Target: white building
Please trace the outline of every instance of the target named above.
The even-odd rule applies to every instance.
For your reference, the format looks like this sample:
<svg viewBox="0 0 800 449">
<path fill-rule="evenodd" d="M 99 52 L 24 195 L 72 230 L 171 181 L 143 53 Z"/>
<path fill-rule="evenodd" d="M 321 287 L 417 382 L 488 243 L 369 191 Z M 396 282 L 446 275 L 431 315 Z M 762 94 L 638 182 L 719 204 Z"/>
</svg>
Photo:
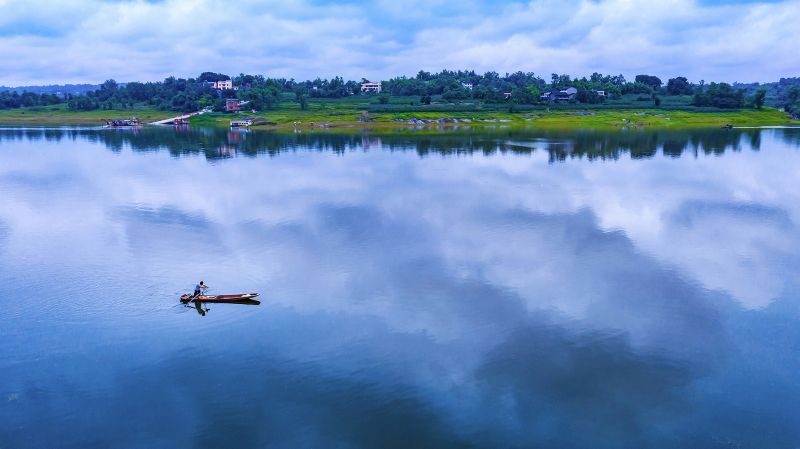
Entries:
<svg viewBox="0 0 800 449">
<path fill-rule="evenodd" d="M 228 79 L 228 80 L 217 81 L 214 87 L 221 90 L 228 89 L 233 89 L 233 87 L 232 80 Z"/>
<path fill-rule="evenodd" d="M 378 82 L 367 82 L 361 84 L 361 92 L 363 93 L 367 92 L 372 93 L 380 93 L 382 90 L 382 83 Z"/>
</svg>

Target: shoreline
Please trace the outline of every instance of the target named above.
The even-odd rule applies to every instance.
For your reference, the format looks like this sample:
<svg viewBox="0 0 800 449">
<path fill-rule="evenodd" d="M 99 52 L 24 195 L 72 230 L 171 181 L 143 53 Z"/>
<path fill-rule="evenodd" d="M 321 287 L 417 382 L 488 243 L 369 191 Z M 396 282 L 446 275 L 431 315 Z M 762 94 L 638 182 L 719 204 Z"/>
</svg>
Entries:
<svg viewBox="0 0 800 449">
<path fill-rule="evenodd" d="M 248 129 L 259 130 L 322 130 L 339 131 L 370 129 L 428 129 L 465 127 L 478 128 L 482 127 L 491 128 L 592 129 L 622 130 L 640 129 L 721 128 L 729 124 L 735 127 L 789 126 L 800 125 L 800 120 L 791 120 L 785 112 L 770 108 L 759 110 L 741 110 L 706 112 L 653 109 L 613 109 L 593 110 L 576 108 L 553 111 L 511 112 L 413 112 L 328 114 L 319 110 L 294 110 L 231 114 L 212 113 L 190 117 L 190 126 L 228 127 L 231 120 L 253 119 L 257 121 Z M 171 118 L 179 113 L 154 110 L 100 110 L 81 112 L 76 111 L 34 110 L 0 110 L 0 126 L 102 126 L 105 117 L 138 117 L 144 123 Z"/>
</svg>

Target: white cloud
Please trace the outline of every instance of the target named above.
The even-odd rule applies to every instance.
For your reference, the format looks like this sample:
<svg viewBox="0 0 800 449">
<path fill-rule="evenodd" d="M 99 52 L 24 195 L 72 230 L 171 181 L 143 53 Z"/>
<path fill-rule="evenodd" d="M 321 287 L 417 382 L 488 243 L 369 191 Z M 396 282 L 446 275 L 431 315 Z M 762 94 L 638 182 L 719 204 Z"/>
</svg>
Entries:
<svg viewBox="0 0 800 449">
<path fill-rule="evenodd" d="M 133 2 L 68 1 L 55 3 L 38 0 L 26 2 L 0 2 L 0 58 L 3 62 L 0 84 L 13 85 L 50 82 L 98 82 L 110 77 L 120 80 L 158 80 L 170 75 L 191 76 L 208 69 L 233 74 L 244 72 L 300 78 L 341 75 L 351 79 L 387 77 L 398 74 L 414 74 L 418 69 L 469 68 L 481 71 L 533 71 L 545 75 L 554 72 L 582 75 L 596 71 L 629 75 L 646 72 L 668 77 L 685 74 L 694 80 L 766 81 L 800 74 L 800 60 L 792 56 L 800 39 L 800 2 L 793 0 L 767 4 L 760 3 L 710 6 L 691 0 L 655 2 L 623 0 L 559 2 L 552 0 L 537 0 L 493 6 L 486 3 L 441 1 L 423 4 L 365 3 L 322 5 L 306 1 L 289 3 L 242 1 L 236 2 L 169 0 L 162 2 Z"/>
</svg>

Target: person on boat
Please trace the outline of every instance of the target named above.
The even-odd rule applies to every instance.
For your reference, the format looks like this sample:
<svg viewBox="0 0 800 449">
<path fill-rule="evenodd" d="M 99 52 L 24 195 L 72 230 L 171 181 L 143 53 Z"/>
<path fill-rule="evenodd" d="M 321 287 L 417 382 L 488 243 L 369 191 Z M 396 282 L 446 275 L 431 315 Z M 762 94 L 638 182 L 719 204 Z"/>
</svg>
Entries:
<svg viewBox="0 0 800 449">
<path fill-rule="evenodd" d="M 195 288 L 193 297 L 196 297 L 202 294 L 209 287 L 201 280 L 196 286 Z"/>
</svg>

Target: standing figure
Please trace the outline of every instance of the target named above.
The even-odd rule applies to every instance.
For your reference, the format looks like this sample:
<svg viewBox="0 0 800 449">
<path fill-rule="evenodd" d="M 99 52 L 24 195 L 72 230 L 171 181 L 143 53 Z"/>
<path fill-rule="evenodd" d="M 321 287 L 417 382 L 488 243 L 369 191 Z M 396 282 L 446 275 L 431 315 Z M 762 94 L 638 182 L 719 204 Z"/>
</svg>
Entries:
<svg viewBox="0 0 800 449">
<path fill-rule="evenodd" d="M 193 296 L 195 298 L 204 293 L 204 291 L 208 288 L 207 284 L 206 286 L 202 280 L 196 285 Z"/>
</svg>

